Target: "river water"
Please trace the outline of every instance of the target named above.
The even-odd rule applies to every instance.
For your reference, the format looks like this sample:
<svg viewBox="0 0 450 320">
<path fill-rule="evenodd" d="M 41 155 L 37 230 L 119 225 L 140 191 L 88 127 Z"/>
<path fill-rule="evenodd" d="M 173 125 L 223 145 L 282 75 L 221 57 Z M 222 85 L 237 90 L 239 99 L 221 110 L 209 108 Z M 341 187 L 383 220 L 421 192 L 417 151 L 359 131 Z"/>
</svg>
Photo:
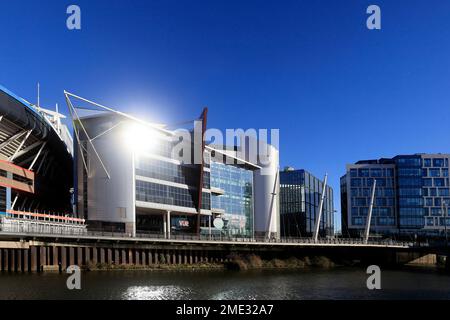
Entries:
<svg viewBox="0 0 450 320">
<path fill-rule="evenodd" d="M 81 290 L 68 290 L 66 286 L 67 275 L 54 273 L 36 274 L 24 274 L 0 273 L 0 299 L 104 299 L 147 300 L 212 299 L 216 300 L 267 299 L 299 300 L 320 299 L 450 299 L 450 274 L 433 269 L 422 269 L 382 270 L 381 277 L 382 290 L 368 290 L 366 285 L 367 275 L 364 268 L 335 268 L 327 270 L 321 269 L 288 271 L 282 270 L 236 272 L 232 271 L 117 271 L 83 272 L 81 276 Z"/>
</svg>

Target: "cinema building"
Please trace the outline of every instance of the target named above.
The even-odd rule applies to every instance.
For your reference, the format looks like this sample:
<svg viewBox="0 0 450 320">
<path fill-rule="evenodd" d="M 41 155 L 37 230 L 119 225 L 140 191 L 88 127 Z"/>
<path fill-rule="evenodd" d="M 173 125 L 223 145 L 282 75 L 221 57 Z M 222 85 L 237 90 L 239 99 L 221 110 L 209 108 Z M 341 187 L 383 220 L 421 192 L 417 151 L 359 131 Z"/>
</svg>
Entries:
<svg viewBox="0 0 450 320">
<path fill-rule="evenodd" d="M 76 180 L 75 190 L 77 210 L 80 218 L 86 219 L 90 229 L 126 233 L 133 236 L 148 235 L 157 235 L 169 238 L 175 235 L 196 235 L 249 238 L 256 236 L 276 238 L 280 236 L 278 149 L 266 144 L 264 149 L 269 153 L 270 164 L 250 160 L 249 149 L 244 142 L 238 147 L 209 146 L 205 138 L 207 112 L 206 108 L 192 127 L 182 129 L 184 139 L 180 140 L 180 130 L 171 129 L 164 125 L 150 123 L 66 92 L 66 99 L 75 123 L 74 145 Z"/>
</svg>

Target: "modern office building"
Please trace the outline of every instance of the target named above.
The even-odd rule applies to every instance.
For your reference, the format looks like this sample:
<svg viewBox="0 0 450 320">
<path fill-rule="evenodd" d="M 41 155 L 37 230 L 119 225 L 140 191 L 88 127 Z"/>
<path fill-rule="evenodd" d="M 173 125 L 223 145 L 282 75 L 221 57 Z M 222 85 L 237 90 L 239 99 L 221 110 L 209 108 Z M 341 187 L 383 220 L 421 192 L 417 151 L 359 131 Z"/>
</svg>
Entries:
<svg viewBox="0 0 450 320">
<path fill-rule="evenodd" d="M 319 207 L 321 195 L 323 188 L 323 181 L 317 178 L 305 170 L 295 170 L 292 168 L 287 168 L 280 173 L 280 197 L 281 235 L 284 237 L 309 237 L 313 234 Z M 334 235 L 334 215 L 333 190 L 330 186 L 326 186 L 325 193 L 324 204 L 319 231 L 319 235 L 323 237 L 330 237 Z"/>
<path fill-rule="evenodd" d="M 98 105 L 66 92 L 67 103 L 74 117 L 75 129 L 75 152 L 77 213 L 87 221 L 89 228 L 127 233 L 131 235 L 155 233 L 162 234 L 169 238 L 174 234 L 199 234 L 215 236 L 250 237 L 254 236 L 279 237 L 278 178 L 278 151 L 270 145 L 272 162 L 264 167 L 261 163 L 252 163 L 240 147 L 225 147 L 208 145 L 204 138 L 206 127 L 206 109 L 193 127 L 186 130 L 169 130 L 167 126 L 147 122 L 106 107 L 92 109 Z M 184 137 L 180 141 L 180 131 Z M 78 101 L 75 107 L 72 100 Z M 82 102 L 87 106 L 81 107 Z"/>
<path fill-rule="evenodd" d="M 226 223 L 225 228 L 227 235 L 236 236 L 236 235 L 250 237 L 254 235 L 254 198 L 253 193 L 254 189 L 253 174 L 253 170 L 244 167 L 222 164 L 224 163 L 212 161 L 210 168 L 211 206 L 212 213 L 220 215 Z"/>
<path fill-rule="evenodd" d="M 365 227 L 370 203 L 372 183 L 376 179 L 375 199 L 371 222 L 371 234 L 417 236 L 441 236 L 450 224 L 448 216 L 448 206 L 450 206 L 449 159 L 449 154 L 416 154 L 412 155 L 400 155 L 390 159 L 369 160 L 359 161 L 351 165 L 347 165 L 346 173 L 341 179 L 341 198 L 343 235 L 354 236 L 360 236 Z"/>
<path fill-rule="evenodd" d="M 23 212 L 49 212 L 61 215 L 72 215 L 73 211 L 71 200 L 71 189 L 73 185 L 72 139 L 66 126 L 61 123 L 61 118 L 65 118 L 56 110 L 52 111 L 30 103 L 0 85 L 0 214 Z"/>
</svg>

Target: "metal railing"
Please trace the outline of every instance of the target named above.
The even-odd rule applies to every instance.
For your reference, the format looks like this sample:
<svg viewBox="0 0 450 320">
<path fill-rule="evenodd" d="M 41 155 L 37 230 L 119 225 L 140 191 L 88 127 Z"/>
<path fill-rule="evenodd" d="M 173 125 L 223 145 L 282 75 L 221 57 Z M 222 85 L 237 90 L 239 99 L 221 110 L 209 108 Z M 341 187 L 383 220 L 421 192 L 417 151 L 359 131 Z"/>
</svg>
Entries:
<svg viewBox="0 0 450 320">
<path fill-rule="evenodd" d="M 364 239 L 352 238 L 328 238 L 318 239 L 316 243 L 312 238 L 292 238 L 294 237 L 275 239 L 277 238 L 257 237 L 235 237 L 223 235 L 205 235 L 183 234 L 171 234 L 169 238 L 163 233 L 137 233 L 134 237 L 130 234 L 118 232 L 96 231 L 90 231 L 78 229 L 66 229 L 58 227 L 53 228 L 46 226 L 41 226 L 37 225 L 32 228 L 23 228 L 17 225 L 4 226 L 0 225 L 0 233 L 8 233 L 37 236 L 41 235 L 54 236 L 75 236 L 95 238 L 106 238 L 146 240 L 187 241 L 195 241 L 215 243 L 220 242 L 233 242 L 241 244 L 249 243 L 282 244 L 300 244 L 323 245 L 365 245 Z M 389 239 L 383 240 L 369 240 L 367 245 L 392 246 L 398 246 L 411 247 L 416 245 L 412 242 L 398 241 Z"/>
<path fill-rule="evenodd" d="M 68 234 L 73 235 L 83 235 L 87 234 L 87 230 L 85 225 L 81 225 L 68 223 L 64 223 L 45 221 L 32 220 L 1 218 L 0 223 L 0 231 L 13 233 L 36 234 L 47 234 L 64 235 Z"/>
</svg>

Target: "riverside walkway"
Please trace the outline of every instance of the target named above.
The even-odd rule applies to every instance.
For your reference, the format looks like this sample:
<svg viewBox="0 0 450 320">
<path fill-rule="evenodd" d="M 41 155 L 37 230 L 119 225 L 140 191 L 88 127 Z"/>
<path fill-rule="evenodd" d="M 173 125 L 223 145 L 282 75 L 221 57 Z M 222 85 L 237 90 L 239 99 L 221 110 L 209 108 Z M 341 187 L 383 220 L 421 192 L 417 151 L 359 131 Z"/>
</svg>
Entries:
<svg viewBox="0 0 450 320">
<path fill-rule="evenodd" d="M 408 248 L 415 247 L 415 243 L 390 240 L 370 240 L 366 243 L 362 239 L 336 238 L 328 238 L 320 239 L 316 242 L 310 238 L 288 238 L 272 239 L 260 237 L 248 238 L 244 238 L 209 235 L 178 235 L 172 234 L 169 239 L 165 234 L 151 233 L 139 233 L 134 236 L 122 233 L 86 231 L 84 233 L 74 232 L 53 232 L 47 228 L 45 231 L 39 232 L 35 230 L 31 232 L 18 228 L 15 230 L 0 230 L 0 239 L 10 238 L 33 239 L 37 238 L 50 240 L 57 239 L 99 241 L 155 243 L 190 244 L 227 245 L 262 246 L 272 246 L 276 247 L 280 246 L 299 247 L 362 247 L 397 248 Z"/>
</svg>

